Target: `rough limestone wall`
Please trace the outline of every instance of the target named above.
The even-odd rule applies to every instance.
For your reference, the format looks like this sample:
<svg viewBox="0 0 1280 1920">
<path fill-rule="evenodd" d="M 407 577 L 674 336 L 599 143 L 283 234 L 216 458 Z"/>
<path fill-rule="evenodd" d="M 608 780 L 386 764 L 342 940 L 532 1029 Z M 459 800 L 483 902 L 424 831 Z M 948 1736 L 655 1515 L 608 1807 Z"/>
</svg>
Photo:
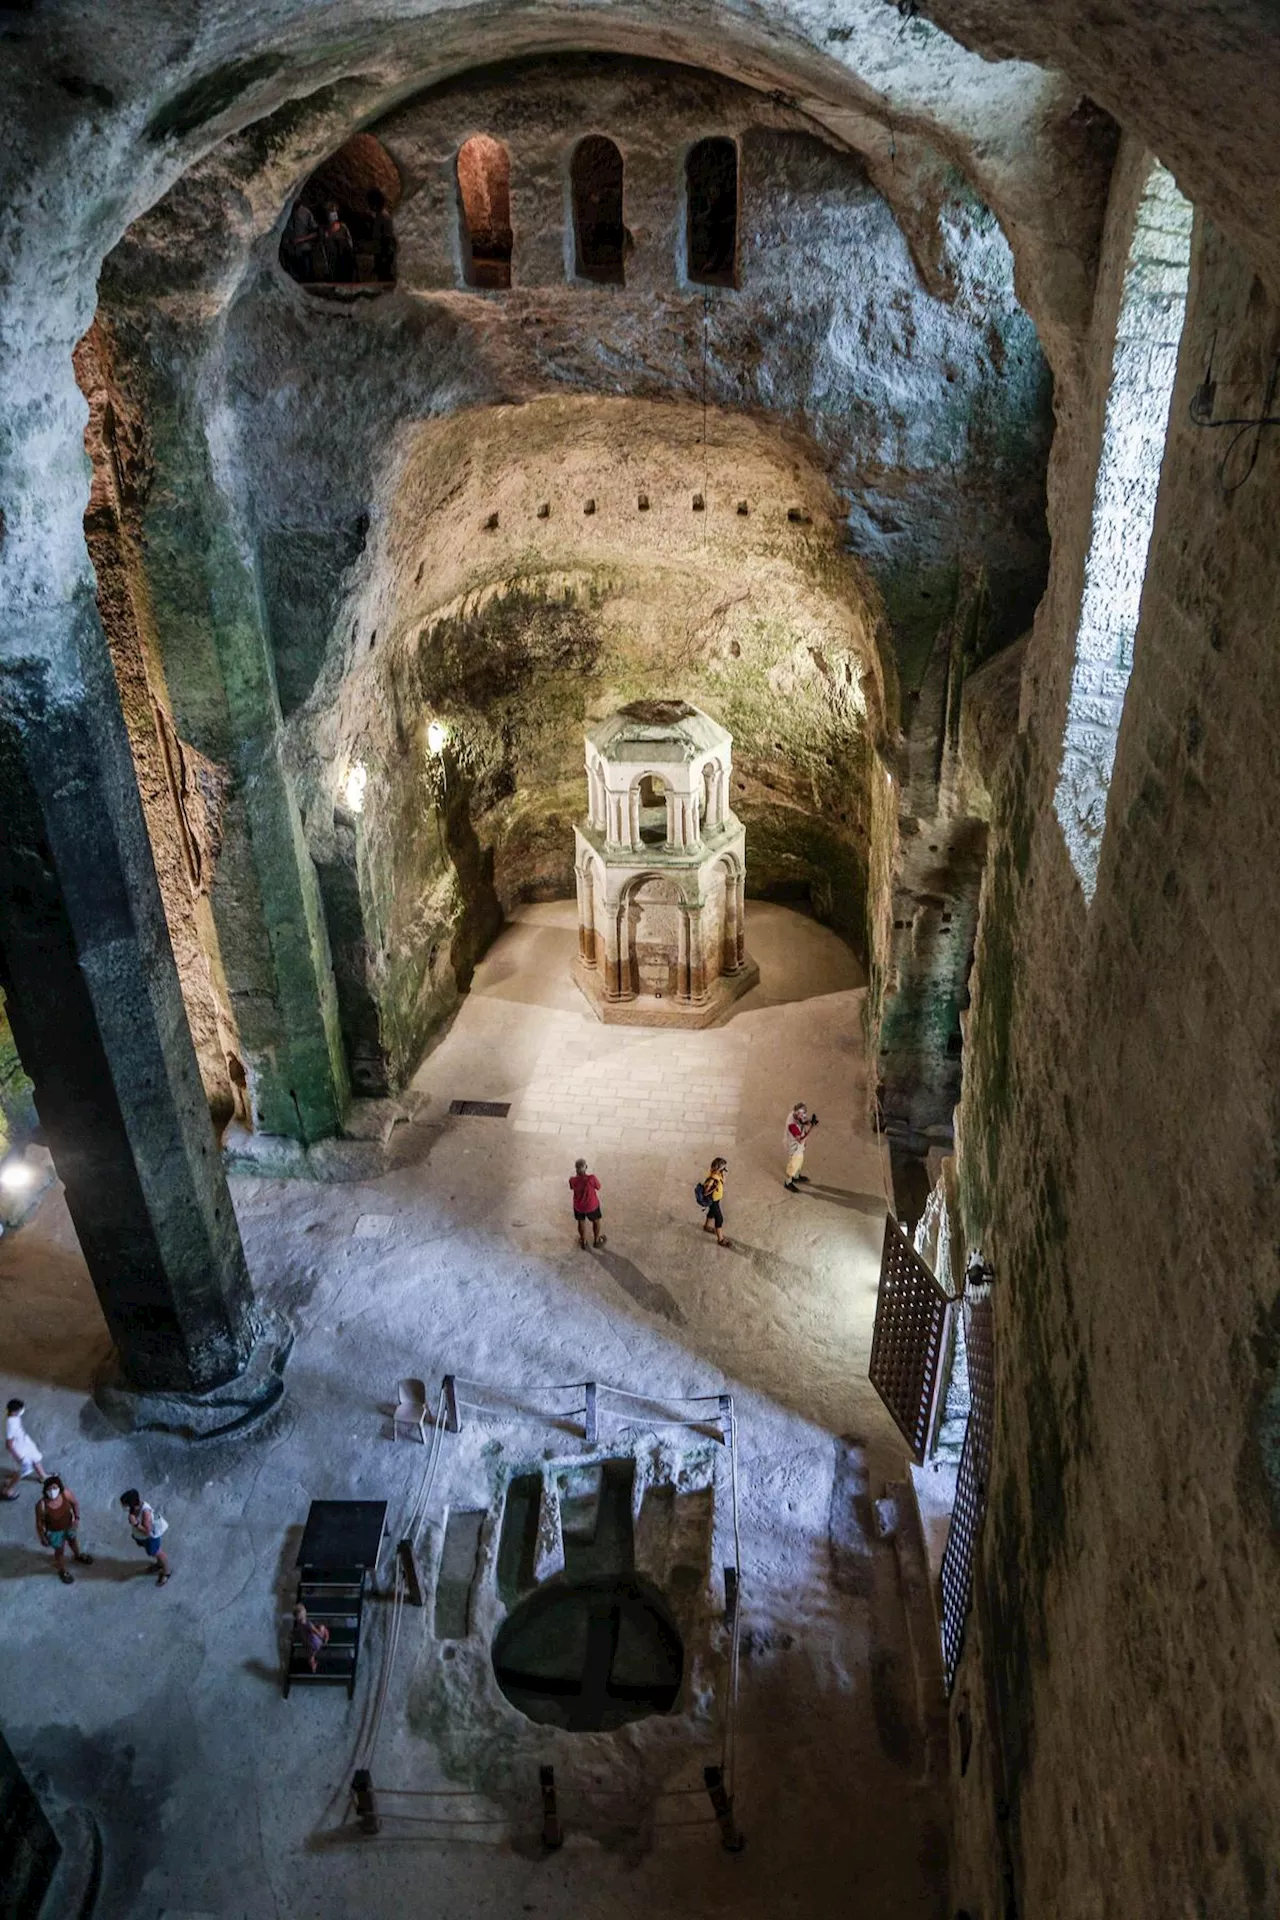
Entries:
<svg viewBox="0 0 1280 1920">
<path fill-rule="evenodd" d="M 858 158 L 816 138 L 791 107 L 679 68 L 600 59 L 558 61 L 437 89 L 377 125 L 402 174 L 399 292 L 336 307 L 293 286 L 270 257 L 231 318 L 224 382 L 234 405 L 280 693 L 304 784 L 338 770 L 318 766 L 335 671 L 361 663 L 408 615 L 369 574 L 366 553 L 392 503 L 405 421 L 559 391 L 707 401 L 713 443 L 725 408 L 767 414 L 800 431 L 829 468 L 841 504 L 844 542 L 869 570 L 888 608 L 887 632 L 912 695 L 982 580 L 986 645 L 1007 643 L 1029 619 L 1047 564 L 1041 492 L 1049 431 L 1047 367 L 1013 289 L 1013 259 L 992 216 L 937 156 L 927 195 L 897 218 Z M 347 1042 L 358 1086 L 380 1085 L 371 1039 L 380 1004 L 392 1058 L 421 1027 L 405 1008 L 446 1010 L 471 964 L 500 904 L 569 885 L 567 824 L 576 809 L 578 704 L 570 697 L 548 730 L 556 683 L 522 679 L 523 715 L 503 711 L 498 687 L 510 649 L 494 641 L 489 744 L 468 759 L 481 818 L 463 819 L 450 789 L 449 832 L 425 830 L 431 768 L 408 761 L 394 811 L 414 863 L 379 857 L 368 822 L 355 834 L 310 808 Z M 776 714 L 776 688 L 749 714 L 750 649 L 741 649 L 735 726 L 758 888 L 808 898 L 865 951 L 868 762 L 864 740 L 847 770 L 828 759 L 817 813 L 805 796 L 815 783 Z M 950 876 L 951 833 L 920 885 L 955 901 L 940 930 L 947 958 L 928 968 L 902 1022 L 895 1062 L 912 1074 L 911 1034 L 927 1029 L 929 1068 L 943 1065 L 928 1117 L 949 1114 L 959 1064 L 951 1045 L 972 924 L 976 859 L 967 841 Z M 627 287 L 589 288 L 566 283 L 567 167 L 574 143 L 587 127 L 606 127 L 626 156 Z M 741 139 L 740 289 L 703 291 L 684 276 L 683 153 L 710 128 Z M 500 133 L 511 155 L 514 289 L 496 298 L 463 290 L 455 152 L 476 127 Z M 155 220 L 123 249 L 128 274 L 152 275 L 188 222 Z M 753 513 L 788 501 L 785 479 L 770 498 L 732 478 L 707 496 L 708 522 L 751 491 Z M 397 733 L 412 732 L 413 701 L 451 704 L 448 677 L 439 674 L 397 694 Z M 405 600 L 428 611 L 449 597 L 435 560 Z M 483 510 L 468 531 L 476 582 L 490 579 Z M 528 511 L 526 571 L 545 569 L 545 524 Z M 912 710 L 926 757 L 945 715 L 930 705 Z M 494 620 L 470 626 L 466 650 L 483 660 Z M 679 664 L 680 692 L 706 703 L 690 661 Z M 687 500 L 708 486 L 691 465 L 679 486 Z M 674 689 L 614 674 L 630 694 Z M 389 992 L 385 969 L 394 950 L 404 984 Z M 673 638 L 694 616 L 671 604 Z M 520 736 L 519 770 L 498 739 Z M 584 470 L 581 489 L 617 506 Z M 670 507 L 669 488 L 654 488 L 654 512 Z M 518 805 L 496 805 L 518 780 Z"/>
<path fill-rule="evenodd" d="M 85 444 L 93 465 L 93 486 L 84 531 L 97 582 L 97 600 L 125 718 L 169 934 L 202 1079 L 214 1119 L 223 1124 L 235 1111 L 245 1120 L 242 1067 L 235 1079 L 228 1068 L 239 1060 L 239 1039 L 225 989 L 216 930 L 209 910 L 208 883 L 221 848 L 220 813 L 225 780 L 219 768 L 181 739 L 174 723 L 160 660 L 146 570 L 140 549 L 138 505 L 148 483 L 144 428 L 113 375 L 111 338 L 96 324 L 77 348 L 76 374 L 91 409 Z"/>
<path fill-rule="evenodd" d="M 807 899 L 863 953 L 873 945 L 867 851 L 889 830 L 875 803 L 886 784 L 881 762 L 888 670 L 878 653 L 883 613 L 865 572 L 840 550 L 841 511 L 806 445 L 741 416 L 714 416 L 706 450 L 700 408 L 572 396 L 457 417 L 418 430 L 371 566 L 373 584 L 331 701 L 315 702 L 290 725 L 298 784 L 331 899 L 345 916 L 342 937 L 331 936 L 341 992 L 359 989 L 345 969 L 357 959 L 381 1017 L 393 1079 L 407 1071 L 505 913 L 519 900 L 572 895 L 573 824 L 585 811 L 584 728 L 635 697 L 676 694 L 700 702 L 734 733 L 734 806 L 748 825 L 748 890 L 758 895 Z M 365 784 L 358 815 L 345 803 L 348 772 L 358 764 Z M 445 754 L 431 752 L 431 721 L 449 729 Z M 349 907 L 362 911 L 367 934 L 358 952 Z M 711 506 L 695 513 L 691 501 L 706 487 Z"/>
<path fill-rule="evenodd" d="M 1276 541 L 1280 446 L 1264 437 L 1252 477 L 1226 494 L 1219 471 L 1230 435 L 1196 429 L 1187 412 L 1215 333 L 1220 412 L 1245 413 L 1260 400 L 1280 332 L 1280 303 L 1206 219 L 1193 243 L 1190 298 L 1134 659 L 1112 778 L 1096 897 L 1087 909 L 1054 810 L 1096 463 L 1124 254 L 1123 221 L 1113 222 L 1099 290 L 1092 401 L 1066 427 L 1052 489 L 1056 562 L 1025 675 L 1022 733 L 999 778 L 993 848 L 985 883 L 960 1144 L 965 1229 L 996 1264 L 997 1434 L 978 1595 L 956 1696 L 956 1900 L 975 1912 L 1002 1912 L 1005 1866 L 1027 1920 L 1182 1914 L 1260 1920 L 1280 1910 L 1280 1816 L 1274 1791 L 1280 1693 L 1280 1476 L 1276 1446 L 1280 1345 L 1276 953 L 1280 948 L 1280 894 L 1259 871 L 1280 813 L 1280 763 L 1265 737 L 1280 700 L 1280 553 Z M 1144 165 L 1135 153 L 1123 160 L 1116 199 L 1135 205 Z M 974 1750 L 961 1776 L 960 1712 L 972 1721 Z"/>
<path fill-rule="evenodd" d="M 913 680 L 947 617 L 965 564 L 986 568 L 998 638 L 1012 640 L 1029 624 L 1048 566 L 1042 485 L 1051 430 L 1049 373 L 1032 325 L 1013 292 L 1014 260 L 995 218 L 939 155 L 928 201 L 912 208 L 905 230 L 859 156 L 816 138 L 800 115 L 719 80 L 651 62 L 561 60 L 453 84 L 404 107 L 376 127 L 406 181 L 398 213 L 400 290 L 336 307 L 292 285 L 272 258 L 236 307 L 228 338 L 228 382 L 246 431 L 245 495 L 257 528 L 284 712 L 306 701 L 335 639 L 336 590 L 367 536 L 369 504 L 384 487 L 396 429 L 406 420 L 560 391 L 684 399 L 770 414 L 814 441 L 847 508 L 849 547 L 871 567 L 887 601 L 904 679 Z M 576 140 L 591 127 L 607 127 L 626 159 L 624 215 L 632 240 L 625 288 L 566 283 L 567 167 Z M 494 296 L 463 289 L 454 156 L 475 127 L 499 132 L 510 150 L 515 248 L 512 291 Z M 683 154 L 710 129 L 741 140 L 740 288 L 703 290 L 684 276 Z M 155 270 L 142 229 L 130 236 L 133 275 Z M 174 236 L 157 214 L 147 226 L 172 272 Z"/>
</svg>

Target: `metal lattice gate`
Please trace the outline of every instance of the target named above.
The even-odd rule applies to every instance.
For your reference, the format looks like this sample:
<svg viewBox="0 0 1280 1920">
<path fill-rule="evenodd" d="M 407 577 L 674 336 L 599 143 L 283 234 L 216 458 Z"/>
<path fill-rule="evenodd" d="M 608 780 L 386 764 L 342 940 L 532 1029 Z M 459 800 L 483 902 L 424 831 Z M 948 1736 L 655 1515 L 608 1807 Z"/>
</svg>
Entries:
<svg viewBox="0 0 1280 1920">
<path fill-rule="evenodd" d="M 967 1290 L 964 1308 L 970 1391 L 970 1408 L 957 1479 L 953 1511 L 941 1571 L 942 1635 L 945 1680 L 948 1692 L 952 1691 L 963 1648 L 965 1629 L 972 1593 L 974 1566 L 985 1512 L 991 1460 L 995 1394 L 993 1320 L 989 1288 L 982 1286 Z"/>
<path fill-rule="evenodd" d="M 886 1223 L 869 1377 L 919 1463 L 923 1459 L 934 1413 L 949 1330 L 949 1317 L 954 1305 L 892 1217 Z"/>
</svg>

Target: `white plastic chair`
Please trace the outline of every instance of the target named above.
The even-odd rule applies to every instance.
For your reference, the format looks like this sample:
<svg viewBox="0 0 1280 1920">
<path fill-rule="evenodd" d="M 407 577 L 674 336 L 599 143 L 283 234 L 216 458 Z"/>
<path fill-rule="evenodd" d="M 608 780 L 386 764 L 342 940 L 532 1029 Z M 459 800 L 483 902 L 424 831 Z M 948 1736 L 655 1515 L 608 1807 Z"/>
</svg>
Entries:
<svg viewBox="0 0 1280 1920">
<path fill-rule="evenodd" d="M 407 1378 L 397 1382 L 397 1401 L 393 1414 L 393 1437 L 398 1438 L 402 1430 L 416 1432 L 421 1443 L 426 1444 L 425 1428 L 428 1416 L 428 1410 L 425 1383 L 421 1379 Z"/>
</svg>

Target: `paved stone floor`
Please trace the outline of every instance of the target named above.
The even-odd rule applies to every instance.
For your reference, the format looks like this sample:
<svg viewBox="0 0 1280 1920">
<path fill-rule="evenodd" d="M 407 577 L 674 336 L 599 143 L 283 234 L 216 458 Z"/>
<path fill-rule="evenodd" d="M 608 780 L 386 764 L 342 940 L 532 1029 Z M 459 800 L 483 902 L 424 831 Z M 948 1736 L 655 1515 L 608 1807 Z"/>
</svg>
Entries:
<svg viewBox="0 0 1280 1920">
<path fill-rule="evenodd" d="M 0 1509 L 1 1719 L 11 1743 L 52 1794 L 92 1805 L 106 1838 L 103 1916 L 331 1916 L 371 1912 L 664 1920 L 696 1915 L 934 1920 L 945 1913 L 945 1813 L 893 1551 L 870 1534 L 859 1488 L 904 1476 L 903 1450 L 865 1378 L 884 1208 L 879 1152 L 867 1128 L 861 982 L 847 948 L 810 919 L 753 904 L 748 937 L 763 977 L 722 1028 L 696 1034 L 601 1028 L 571 983 L 573 909 L 559 904 L 526 909 L 478 970 L 473 991 L 416 1076 L 419 1107 L 384 1177 L 339 1185 L 236 1177 L 232 1188 L 255 1282 L 297 1325 L 287 1401 L 260 1434 L 204 1447 L 110 1433 L 85 1396 L 106 1337 L 58 1189 L 24 1228 L 0 1242 L 0 1386 L 28 1399 L 30 1428 L 80 1497 L 96 1565 L 64 1590 L 34 1542 L 31 1493 Z M 396 1378 L 449 1371 L 537 1406 L 536 1386 L 593 1377 L 661 1396 L 732 1391 L 738 1406 L 744 1621 L 738 1800 L 749 1849 L 727 1856 L 709 1833 L 571 1820 L 564 1851 L 544 1858 L 527 1824 L 496 1800 L 468 1802 L 485 1824 L 445 1835 L 404 1820 L 363 1841 L 341 1819 L 389 1623 L 385 1603 L 371 1605 L 370 1651 L 354 1703 L 329 1690 L 279 1697 L 279 1652 L 299 1527 L 313 1498 L 386 1497 L 394 1536 L 418 1497 L 424 1452 L 391 1440 L 387 1409 Z M 407 1612 L 375 1755 L 375 1779 L 419 1792 L 488 1780 L 477 1749 L 516 1751 L 530 1724 L 490 1697 L 471 1725 L 465 1689 L 445 1690 L 429 1613 Z M 575 1440 L 508 1409 L 444 1444 L 422 1548 L 433 1568 L 446 1506 L 474 1503 L 496 1463 L 571 1457 Z M 168 1518 L 175 1580 L 159 1593 L 139 1573 L 114 1497 L 132 1482 L 152 1493 Z M 609 1245 L 600 1255 L 577 1250 L 566 1179 L 580 1153 L 602 1178 Z M 820 1113 L 803 1196 L 781 1190 L 782 1125 L 798 1096 Z M 714 1151 L 728 1155 L 727 1251 L 702 1234 L 690 1191 Z M 582 1740 L 618 1766 L 648 1737 L 631 1728 L 614 1736 L 555 1735 L 556 1766 L 585 1782 Z M 507 1120 L 447 1116 L 459 1097 L 511 1102 Z M 665 1748 L 673 1780 L 698 1758 Z"/>
</svg>

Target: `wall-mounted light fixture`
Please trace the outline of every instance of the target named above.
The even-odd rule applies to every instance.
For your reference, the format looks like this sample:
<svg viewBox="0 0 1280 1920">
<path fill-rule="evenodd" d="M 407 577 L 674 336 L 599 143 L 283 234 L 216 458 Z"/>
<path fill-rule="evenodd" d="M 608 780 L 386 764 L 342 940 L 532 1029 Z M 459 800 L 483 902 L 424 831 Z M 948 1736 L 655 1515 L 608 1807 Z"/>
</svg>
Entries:
<svg viewBox="0 0 1280 1920">
<path fill-rule="evenodd" d="M 449 739 L 449 733 L 447 725 L 439 719 L 433 719 L 428 725 L 426 735 L 427 746 L 430 753 L 437 756 L 441 754 Z"/>
<path fill-rule="evenodd" d="M 1217 337 L 1216 330 L 1211 340 L 1204 376 L 1191 399 L 1188 413 L 1193 424 L 1204 429 L 1236 429 L 1219 466 L 1219 476 L 1224 492 L 1230 493 L 1239 489 L 1251 475 L 1257 462 L 1262 432 L 1266 427 L 1280 427 L 1280 415 L 1273 414 L 1272 409 L 1280 379 L 1280 352 L 1273 357 L 1259 415 L 1214 418 L 1217 383 L 1213 376 L 1213 358 Z M 1237 448 L 1252 434 L 1252 444 L 1242 470 L 1236 479 L 1228 481 L 1227 472 Z"/>
<path fill-rule="evenodd" d="M 0 1186 L 7 1192 L 15 1193 L 24 1191 L 32 1185 L 36 1178 L 35 1170 L 22 1155 L 16 1155 L 6 1160 L 0 1170 Z"/>
<path fill-rule="evenodd" d="M 353 814 L 360 814 L 363 810 L 368 778 L 367 770 L 363 762 L 355 761 L 349 768 L 343 786 L 343 797 L 346 808 Z"/>
</svg>

